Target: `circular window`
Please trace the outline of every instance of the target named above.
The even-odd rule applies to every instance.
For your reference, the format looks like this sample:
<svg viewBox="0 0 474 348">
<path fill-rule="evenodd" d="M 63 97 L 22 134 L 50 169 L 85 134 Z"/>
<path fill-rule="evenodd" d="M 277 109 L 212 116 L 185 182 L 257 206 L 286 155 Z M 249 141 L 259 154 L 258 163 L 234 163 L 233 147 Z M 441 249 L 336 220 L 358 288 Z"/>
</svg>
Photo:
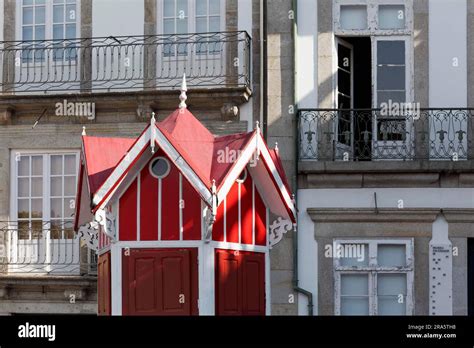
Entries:
<svg viewBox="0 0 474 348">
<path fill-rule="evenodd" d="M 153 176 L 159 179 L 162 179 L 168 175 L 170 171 L 170 164 L 168 160 L 166 158 L 162 157 L 157 157 L 157 158 L 153 160 L 150 164 L 150 171 L 152 175 Z"/>
<path fill-rule="evenodd" d="M 246 180 L 247 176 L 247 171 L 248 170 L 244 169 L 239 176 L 237 180 L 237 181 L 242 183 L 243 182 Z"/>
</svg>

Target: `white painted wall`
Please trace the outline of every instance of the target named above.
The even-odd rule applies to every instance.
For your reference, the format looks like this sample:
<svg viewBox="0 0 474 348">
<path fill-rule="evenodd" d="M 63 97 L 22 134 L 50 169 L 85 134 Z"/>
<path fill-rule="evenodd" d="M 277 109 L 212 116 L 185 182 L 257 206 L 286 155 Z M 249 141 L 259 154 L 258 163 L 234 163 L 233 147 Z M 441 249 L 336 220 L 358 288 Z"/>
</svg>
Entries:
<svg viewBox="0 0 474 348">
<path fill-rule="evenodd" d="M 375 189 L 366 188 L 362 189 L 300 189 L 297 196 L 299 213 L 298 218 L 298 247 L 299 276 L 300 286 L 312 292 L 314 301 L 314 312 L 316 316 L 318 307 L 317 286 L 318 279 L 317 270 L 317 244 L 314 238 L 314 224 L 307 212 L 307 208 L 374 208 L 374 191 L 377 195 L 377 207 L 382 208 L 394 208 L 398 207 L 399 200 L 403 200 L 404 208 L 474 208 L 474 189 L 470 188 L 379 188 Z M 433 226 L 436 236 L 441 238 L 447 231 L 442 221 L 436 221 Z M 307 314 L 307 301 L 303 296 L 299 296 L 298 309 L 299 314 Z"/>
<path fill-rule="evenodd" d="M 317 36 L 318 32 L 317 27 L 317 2 L 313 0 L 297 0 L 297 37 L 296 60 L 296 92 L 298 108 L 316 108 L 318 102 L 317 79 Z"/>
<path fill-rule="evenodd" d="M 299 108 L 314 108 L 318 107 L 317 71 L 317 2 L 313 0 L 297 0 L 297 14 L 296 63 L 295 61 L 296 69 L 295 83 L 296 93 L 296 102 Z M 314 228 L 311 229 L 312 222 L 306 210 L 312 204 L 310 198 L 309 200 L 304 197 L 300 197 L 298 192 L 297 202 L 300 213 L 298 215 L 298 260 L 299 268 L 298 272 L 299 286 L 313 293 L 313 314 L 317 314 L 318 309 L 317 302 L 317 244 L 314 238 Z M 306 296 L 298 294 L 298 315 L 307 315 L 308 311 L 308 301 Z"/>
<path fill-rule="evenodd" d="M 130 35 L 144 35 L 144 1 L 116 0 L 94 0 L 92 3 L 92 29 L 93 37 Z"/>
<path fill-rule="evenodd" d="M 252 37 L 252 0 L 238 0 L 238 31 L 246 31 Z M 250 100 L 250 102 L 243 104 L 240 108 L 240 121 L 247 121 L 247 131 L 252 131 L 253 127 L 253 104 Z M 244 59 L 242 50 L 239 54 L 241 62 Z M 252 71 L 252 69 L 249 70 Z"/>
<path fill-rule="evenodd" d="M 467 7 L 466 0 L 429 0 L 429 101 L 430 107 L 467 107 Z M 455 66 L 457 61 L 458 66 Z"/>
</svg>

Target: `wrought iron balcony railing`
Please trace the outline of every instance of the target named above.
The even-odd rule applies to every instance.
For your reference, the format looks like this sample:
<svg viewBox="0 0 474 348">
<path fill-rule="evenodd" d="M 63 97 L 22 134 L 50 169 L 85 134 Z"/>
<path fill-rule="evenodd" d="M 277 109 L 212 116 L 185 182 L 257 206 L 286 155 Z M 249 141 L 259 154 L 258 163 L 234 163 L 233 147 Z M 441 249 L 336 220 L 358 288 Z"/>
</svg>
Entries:
<svg viewBox="0 0 474 348">
<path fill-rule="evenodd" d="M 224 32 L 189 34 L 107 37 L 78 39 L 0 42 L 0 66 L 4 67 L 0 72 L 0 93 L 19 93 L 24 92 L 39 93 L 75 91 L 151 90 L 177 87 L 184 72 L 190 86 L 206 88 L 250 87 L 250 59 L 251 39 L 245 31 Z"/>
<path fill-rule="evenodd" d="M 33 221 L 19 221 L 17 222 L 0 222 L 0 273 L 35 273 L 68 275 L 95 274 L 97 269 L 97 257 L 95 252 L 82 245 L 80 239 L 72 230 L 71 222 L 58 223 L 58 221 L 51 222 Z"/>
<path fill-rule="evenodd" d="M 412 112 L 408 110 L 394 114 L 388 114 L 379 109 L 308 109 L 299 111 L 298 125 L 299 141 L 299 160 L 337 161 L 403 160 L 419 160 L 423 159 L 438 160 L 464 160 L 474 158 L 472 150 L 474 131 L 474 109 L 420 109 Z"/>
</svg>

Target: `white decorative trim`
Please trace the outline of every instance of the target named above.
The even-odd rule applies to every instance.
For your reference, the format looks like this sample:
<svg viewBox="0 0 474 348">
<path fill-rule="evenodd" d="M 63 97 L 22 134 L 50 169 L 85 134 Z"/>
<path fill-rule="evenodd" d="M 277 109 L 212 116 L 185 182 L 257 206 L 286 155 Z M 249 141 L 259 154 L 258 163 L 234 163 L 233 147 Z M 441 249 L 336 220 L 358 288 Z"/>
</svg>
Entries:
<svg viewBox="0 0 474 348">
<path fill-rule="evenodd" d="M 98 239 L 99 223 L 95 221 L 92 221 L 80 226 L 77 233 L 78 237 L 82 239 L 86 244 L 88 248 L 97 252 L 98 248 Z"/>
<path fill-rule="evenodd" d="M 292 230 L 293 226 L 292 222 L 289 220 L 281 218 L 283 217 L 278 217 L 269 227 L 269 245 L 270 249 L 282 239 L 284 234 L 289 231 Z"/>
</svg>

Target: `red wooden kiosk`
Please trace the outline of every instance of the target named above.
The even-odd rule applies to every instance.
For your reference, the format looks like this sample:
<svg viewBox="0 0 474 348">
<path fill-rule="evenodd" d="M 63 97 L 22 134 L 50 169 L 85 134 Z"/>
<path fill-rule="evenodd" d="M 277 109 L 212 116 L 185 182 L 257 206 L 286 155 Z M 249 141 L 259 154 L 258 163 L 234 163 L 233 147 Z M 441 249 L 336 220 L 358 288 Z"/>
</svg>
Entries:
<svg viewBox="0 0 474 348">
<path fill-rule="evenodd" d="M 150 123 L 137 139 L 95 137 L 83 135 L 75 227 L 83 236 L 88 235 L 98 249 L 98 311 L 100 315 L 258 315 L 270 314 L 270 300 L 269 224 L 270 212 L 295 223 L 295 208 L 277 149 L 271 150 L 267 147 L 258 127 L 252 132 L 215 137 L 186 108 L 186 87 L 184 76 L 179 108 L 161 122 L 156 122 L 153 114 Z"/>
</svg>

